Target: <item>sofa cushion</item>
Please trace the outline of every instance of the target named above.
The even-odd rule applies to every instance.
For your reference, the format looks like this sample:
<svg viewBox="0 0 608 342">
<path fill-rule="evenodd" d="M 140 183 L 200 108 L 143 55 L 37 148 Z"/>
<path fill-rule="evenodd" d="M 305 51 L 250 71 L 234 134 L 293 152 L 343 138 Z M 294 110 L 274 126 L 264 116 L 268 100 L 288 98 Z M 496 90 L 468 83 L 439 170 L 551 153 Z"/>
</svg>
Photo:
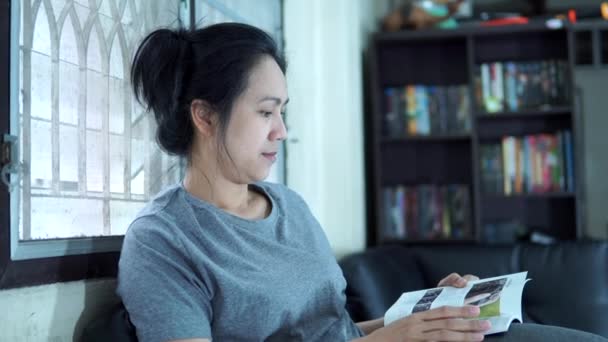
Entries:
<svg viewBox="0 0 608 342">
<path fill-rule="evenodd" d="M 106 315 L 98 317 L 87 325 L 83 331 L 80 341 L 85 342 L 137 342 L 136 332 L 134 327 L 130 321 L 129 316 L 123 304 L 119 303 Z"/>
</svg>

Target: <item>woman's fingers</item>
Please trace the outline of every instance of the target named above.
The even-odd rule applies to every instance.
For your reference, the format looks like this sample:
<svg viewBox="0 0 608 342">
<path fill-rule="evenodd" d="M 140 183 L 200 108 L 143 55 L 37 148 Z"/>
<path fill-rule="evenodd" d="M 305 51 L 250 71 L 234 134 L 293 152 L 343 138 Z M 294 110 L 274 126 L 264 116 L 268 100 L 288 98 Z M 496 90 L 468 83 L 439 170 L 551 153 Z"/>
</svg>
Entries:
<svg viewBox="0 0 608 342">
<path fill-rule="evenodd" d="M 453 319 L 444 319 L 429 321 L 425 323 L 423 332 L 429 332 L 439 330 L 447 330 L 452 331 L 467 332 L 480 333 L 488 330 L 491 326 L 490 322 L 485 320 L 472 320 L 452 318 Z"/>
<path fill-rule="evenodd" d="M 463 278 L 468 281 L 470 281 L 479 280 L 480 278 L 474 275 L 468 274 L 466 275 L 464 275 Z"/>
<path fill-rule="evenodd" d="M 438 287 L 446 286 L 461 287 L 459 288 L 466 286 L 468 281 L 479 280 L 479 277 L 469 274 L 462 276 L 461 276 L 457 273 L 451 273 L 451 274 L 444 278 L 439 282 Z"/>
<path fill-rule="evenodd" d="M 424 334 L 424 340 L 427 341 L 483 341 L 485 336 L 481 333 L 467 333 L 445 330 L 438 330 L 440 331 L 435 331 Z"/>
<path fill-rule="evenodd" d="M 464 306 L 462 307 L 446 306 L 441 307 L 418 313 L 415 315 L 419 315 L 420 319 L 425 320 L 435 320 L 451 318 L 473 318 L 478 316 L 480 312 L 479 307 L 475 306 Z"/>
<path fill-rule="evenodd" d="M 466 280 L 463 278 L 457 273 L 451 273 L 440 281 L 438 285 L 439 287 L 446 286 L 453 286 L 460 285 L 462 282 L 462 286 L 466 285 Z"/>
</svg>

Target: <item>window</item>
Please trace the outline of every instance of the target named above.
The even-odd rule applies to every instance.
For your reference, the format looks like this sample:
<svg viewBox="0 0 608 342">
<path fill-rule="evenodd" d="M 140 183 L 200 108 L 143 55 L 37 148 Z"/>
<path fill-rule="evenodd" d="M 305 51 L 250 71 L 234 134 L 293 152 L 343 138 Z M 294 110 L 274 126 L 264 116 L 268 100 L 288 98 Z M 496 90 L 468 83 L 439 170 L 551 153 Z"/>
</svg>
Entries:
<svg viewBox="0 0 608 342">
<path fill-rule="evenodd" d="M 90 252 L 90 243 L 82 238 L 123 235 L 130 221 L 149 199 L 167 184 L 177 182 L 180 172 L 180 161 L 161 152 L 154 141 L 154 121 L 132 97 L 128 79 L 130 59 L 142 37 L 154 27 L 178 25 L 180 1 L 108 0 L 76 1 L 22 1 L 19 10 L 18 79 L 19 99 L 11 110 L 13 125 L 10 132 L 19 138 L 20 163 L 19 186 L 11 193 L 11 207 L 19 208 L 16 215 L 11 215 L 11 226 L 18 229 L 18 241 L 13 240 L 12 257 L 16 259 Z M 121 240 L 111 239 L 103 246 L 98 244 L 98 250 L 117 250 Z M 27 242 L 54 239 L 44 245 Z M 80 238 L 67 243 L 66 238 Z"/>
<path fill-rule="evenodd" d="M 0 205 L 4 214 L 0 214 L 0 280 L 0 288 L 35 283 L 113 274 L 123 234 L 136 213 L 162 188 L 180 180 L 185 162 L 161 152 L 154 139 L 154 119 L 133 99 L 128 78 L 131 58 L 141 38 L 157 27 L 176 26 L 190 18 L 200 25 L 229 21 L 246 22 L 265 29 L 281 42 L 281 0 L 250 1 L 246 0 L 221 1 L 149 0 L 47 0 L 13 1 L 3 0 L 2 23 L 1 50 L 10 52 L 10 60 L 0 59 L 0 63 L 11 76 L 0 80 L 0 103 L 11 117 L 1 117 L 0 134 L 8 133 L 17 138 L 18 162 L 12 170 L 10 195 L 2 184 Z M 72 263 L 74 268 L 83 263 L 84 269 L 62 278 L 42 280 L 31 274 L 24 275 L 18 264 L 40 267 L 34 258 L 41 258 L 53 264 Z M 279 182 L 284 180 L 284 166 L 281 162 L 274 168 L 269 180 Z M 93 275 L 86 267 L 91 264 L 97 268 Z M 98 263 L 108 265 L 99 268 Z"/>
</svg>

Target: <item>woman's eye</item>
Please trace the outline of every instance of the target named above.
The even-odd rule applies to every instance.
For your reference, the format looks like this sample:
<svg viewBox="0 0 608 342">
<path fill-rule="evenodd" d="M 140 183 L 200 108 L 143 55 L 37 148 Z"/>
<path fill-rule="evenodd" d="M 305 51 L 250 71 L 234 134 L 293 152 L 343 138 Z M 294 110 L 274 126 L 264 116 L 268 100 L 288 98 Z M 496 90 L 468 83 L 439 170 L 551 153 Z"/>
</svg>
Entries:
<svg viewBox="0 0 608 342">
<path fill-rule="evenodd" d="M 272 112 L 264 111 L 259 112 L 265 117 L 269 117 L 272 116 Z"/>
</svg>

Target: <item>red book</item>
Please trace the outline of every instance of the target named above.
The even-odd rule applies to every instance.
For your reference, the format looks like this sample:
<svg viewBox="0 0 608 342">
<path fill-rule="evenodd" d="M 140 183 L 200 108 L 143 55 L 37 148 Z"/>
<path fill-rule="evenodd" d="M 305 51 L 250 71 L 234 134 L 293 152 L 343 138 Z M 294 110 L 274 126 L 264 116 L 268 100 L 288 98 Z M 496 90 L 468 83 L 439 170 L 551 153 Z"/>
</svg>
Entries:
<svg viewBox="0 0 608 342">
<path fill-rule="evenodd" d="M 494 19 L 482 22 L 479 26 L 499 26 L 528 24 L 529 23 L 529 19 L 525 17 L 516 16 L 514 17 L 504 18 Z"/>
</svg>

